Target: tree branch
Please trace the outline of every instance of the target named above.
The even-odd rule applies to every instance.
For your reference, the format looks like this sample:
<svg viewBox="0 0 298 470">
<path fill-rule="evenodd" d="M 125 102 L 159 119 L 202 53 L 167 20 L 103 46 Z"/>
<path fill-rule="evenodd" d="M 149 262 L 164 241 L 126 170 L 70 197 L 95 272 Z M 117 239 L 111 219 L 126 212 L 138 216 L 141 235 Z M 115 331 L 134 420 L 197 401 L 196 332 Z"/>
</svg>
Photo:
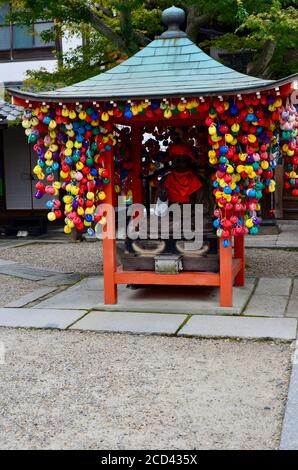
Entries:
<svg viewBox="0 0 298 470">
<path fill-rule="evenodd" d="M 201 15 L 198 14 L 197 7 L 193 6 L 191 6 L 188 8 L 186 32 L 189 38 L 194 42 L 196 41 L 197 37 L 200 27 L 204 26 L 209 23 L 210 19 L 209 15 L 205 14 Z"/>
<path fill-rule="evenodd" d="M 251 75 L 263 78 L 269 78 L 269 69 L 270 63 L 274 54 L 276 46 L 275 42 L 271 40 L 267 40 L 264 45 L 261 51 L 257 54 L 257 58 L 252 63 L 248 65 L 248 73 Z"/>
<path fill-rule="evenodd" d="M 113 43 L 119 50 L 128 54 L 130 53 L 130 51 L 126 44 L 121 37 L 121 36 L 114 32 L 96 13 L 91 10 L 90 11 L 90 21 L 92 26 L 99 32 Z"/>
<path fill-rule="evenodd" d="M 114 16 L 113 11 L 110 9 L 102 6 L 98 3 L 95 3 L 94 7 L 105 15 L 111 18 L 115 17 Z"/>
</svg>

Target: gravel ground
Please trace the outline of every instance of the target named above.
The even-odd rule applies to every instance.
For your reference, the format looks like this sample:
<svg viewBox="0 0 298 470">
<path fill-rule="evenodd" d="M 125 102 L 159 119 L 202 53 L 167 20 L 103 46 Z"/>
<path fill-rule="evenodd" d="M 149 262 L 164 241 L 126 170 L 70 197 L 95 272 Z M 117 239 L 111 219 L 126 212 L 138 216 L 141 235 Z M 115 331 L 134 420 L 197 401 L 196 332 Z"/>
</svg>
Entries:
<svg viewBox="0 0 298 470">
<path fill-rule="evenodd" d="M 0 258 L 26 263 L 35 266 L 54 268 L 58 270 L 67 271 L 71 270 L 78 273 L 93 273 L 102 271 L 102 251 L 100 242 L 84 242 L 80 243 L 39 243 L 13 248 L 0 250 Z M 261 277 L 261 276 L 270 277 L 285 277 L 298 275 L 298 252 L 294 251 L 271 249 L 261 249 L 247 248 L 246 255 L 247 275 Z"/>
<path fill-rule="evenodd" d="M 272 449 L 278 447 L 290 371 L 290 345 L 281 343 L 211 340 L 150 336 L 114 335 L 80 332 L 39 331 L 0 329 L 0 340 L 6 347 L 5 361 L 1 367 L 0 449 L 121 449 Z"/>
<path fill-rule="evenodd" d="M 37 289 L 38 287 L 36 283 L 32 281 L 26 280 L 4 275 L 0 275 L 0 287 L 1 285 L 0 294 L 0 308 L 7 304 L 22 297 L 22 296 L 31 292 Z"/>
<path fill-rule="evenodd" d="M 246 272 L 248 276 L 263 277 L 283 277 L 298 276 L 298 251 L 258 248 L 260 249 L 246 248 L 246 265 L 247 269 Z"/>
<path fill-rule="evenodd" d="M 53 268 L 57 270 L 66 271 L 72 271 L 76 273 L 90 273 L 102 271 L 102 251 L 100 242 L 80 242 L 76 243 L 36 243 L 8 249 L 0 249 L 0 258 L 28 264 L 32 266 Z"/>
</svg>

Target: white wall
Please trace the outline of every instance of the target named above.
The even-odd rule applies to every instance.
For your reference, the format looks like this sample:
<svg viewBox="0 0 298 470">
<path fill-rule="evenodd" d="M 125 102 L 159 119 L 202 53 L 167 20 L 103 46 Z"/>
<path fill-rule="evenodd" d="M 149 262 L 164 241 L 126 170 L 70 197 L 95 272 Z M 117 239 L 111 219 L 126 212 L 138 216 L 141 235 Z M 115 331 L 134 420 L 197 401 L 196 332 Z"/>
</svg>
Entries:
<svg viewBox="0 0 298 470">
<path fill-rule="evenodd" d="M 26 76 L 26 72 L 28 69 L 33 70 L 38 69 L 43 66 L 46 70 L 50 71 L 54 70 L 57 60 L 41 60 L 37 61 L 35 60 L 33 61 L 22 61 L 0 62 L 0 82 L 12 82 L 23 81 Z"/>
<path fill-rule="evenodd" d="M 26 77 L 26 70 L 36 70 L 42 67 L 49 71 L 53 71 L 57 65 L 57 61 L 54 59 L 47 59 L 45 60 L 36 60 L 16 61 L 0 62 L 0 82 L 12 82 L 23 81 Z M 82 41 L 79 35 L 76 37 L 64 37 L 62 41 L 62 49 L 66 52 L 80 45 Z"/>
</svg>

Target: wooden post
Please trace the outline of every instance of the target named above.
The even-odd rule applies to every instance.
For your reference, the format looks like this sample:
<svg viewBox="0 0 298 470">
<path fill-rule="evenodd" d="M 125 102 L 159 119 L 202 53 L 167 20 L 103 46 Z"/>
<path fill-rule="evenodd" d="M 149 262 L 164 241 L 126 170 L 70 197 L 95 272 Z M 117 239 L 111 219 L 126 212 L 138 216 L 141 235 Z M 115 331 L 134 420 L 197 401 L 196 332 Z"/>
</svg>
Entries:
<svg viewBox="0 0 298 470">
<path fill-rule="evenodd" d="M 116 255 L 116 234 L 114 206 L 115 199 L 114 194 L 114 152 L 112 150 L 106 153 L 106 169 L 108 170 L 110 182 L 106 185 L 105 190 L 106 195 L 105 204 L 109 205 L 107 217 L 107 222 L 105 226 L 103 226 L 103 239 L 102 243 L 103 247 L 103 258 L 104 280 L 104 304 L 117 304 L 117 285 L 115 282 L 115 274 L 117 266 Z"/>
<path fill-rule="evenodd" d="M 232 254 L 232 245 L 230 240 L 230 247 L 223 247 L 222 240 L 219 240 L 220 248 L 220 307 L 232 307 L 233 303 L 233 278 L 232 265 L 233 261 Z"/>
<path fill-rule="evenodd" d="M 235 285 L 238 286 L 244 286 L 245 284 L 245 250 L 244 235 L 239 235 L 234 238 L 234 257 L 240 259 L 241 259 L 241 268 L 235 278 Z"/>
<path fill-rule="evenodd" d="M 132 189 L 133 195 L 133 204 L 143 203 L 143 194 L 142 181 L 140 177 L 142 172 L 142 167 L 141 156 L 142 148 L 143 128 L 139 126 L 132 126 L 131 133 L 131 151 L 133 170 L 132 169 L 133 175 Z"/>
</svg>

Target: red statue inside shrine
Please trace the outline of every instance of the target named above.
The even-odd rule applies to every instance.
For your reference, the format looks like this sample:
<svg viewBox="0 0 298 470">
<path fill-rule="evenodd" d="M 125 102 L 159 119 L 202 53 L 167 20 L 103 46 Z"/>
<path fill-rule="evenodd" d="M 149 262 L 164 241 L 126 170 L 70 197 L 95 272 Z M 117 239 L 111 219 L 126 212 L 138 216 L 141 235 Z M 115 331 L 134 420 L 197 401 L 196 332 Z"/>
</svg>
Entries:
<svg viewBox="0 0 298 470">
<path fill-rule="evenodd" d="M 195 202 L 194 197 L 199 189 L 203 187 L 203 184 L 198 177 L 193 173 L 192 165 L 195 161 L 195 157 L 194 152 L 190 146 L 180 143 L 182 144 L 173 144 L 169 150 L 172 166 L 171 172 L 164 177 L 159 185 L 158 194 L 159 198 L 163 201 L 168 200 L 170 204 L 173 203 L 188 203 Z"/>
<path fill-rule="evenodd" d="M 168 201 L 169 205 L 176 203 L 181 204 L 203 204 L 203 222 L 204 232 L 213 232 L 211 222 L 209 198 L 209 189 L 208 184 L 201 179 L 197 174 L 195 165 L 197 164 L 195 152 L 190 145 L 183 143 L 174 143 L 169 148 L 169 156 L 172 163 L 170 171 L 160 181 L 157 192 L 157 197 L 163 202 Z"/>
</svg>

